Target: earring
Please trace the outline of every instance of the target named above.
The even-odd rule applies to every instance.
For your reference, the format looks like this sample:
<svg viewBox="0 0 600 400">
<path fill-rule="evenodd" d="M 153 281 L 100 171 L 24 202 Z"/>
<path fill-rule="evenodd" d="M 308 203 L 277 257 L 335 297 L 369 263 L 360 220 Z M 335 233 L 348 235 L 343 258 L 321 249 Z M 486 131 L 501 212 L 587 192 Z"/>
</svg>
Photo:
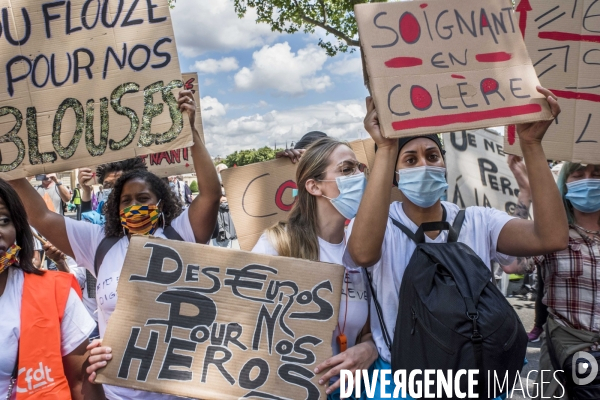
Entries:
<svg viewBox="0 0 600 400">
<path fill-rule="evenodd" d="M 164 214 L 161 212 L 159 217 L 162 219 L 162 228 L 164 232 L 165 226 L 165 221 Z"/>
</svg>

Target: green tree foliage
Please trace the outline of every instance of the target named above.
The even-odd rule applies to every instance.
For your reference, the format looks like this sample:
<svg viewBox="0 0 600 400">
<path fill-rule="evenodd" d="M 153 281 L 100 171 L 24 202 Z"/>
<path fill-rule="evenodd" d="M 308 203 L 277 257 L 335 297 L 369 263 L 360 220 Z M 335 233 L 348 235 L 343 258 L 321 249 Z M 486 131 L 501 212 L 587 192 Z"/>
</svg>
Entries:
<svg viewBox="0 0 600 400">
<path fill-rule="evenodd" d="M 319 46 L 323 48 L 330 57 L 339 53 L 354 52 L 359 45 L 357 25 L 354 14 L 354 4 L 386 2 L 388 0 L 234 0 L 234 7 L 240 18 L 244 17 L 248 8 L 254 8 L 257 13 L 256 23 L 268 23 L 273 31 L 292 34 L 301 30 L 307 33 L 314 33 L 316 27 L 324 29 L 327 35 L 334 35 L 334 40 L 327 40 L 319 39 Z"/>
<path fill-rule="evenodd" d="M 196 180 L 193 180 L 189 186 L 192 193 L 198 193 L 198 185 Z"/>
<path fill-rule="evenodd" d="M 225 158 L 222 162 L 230 168 L 235 165 L 240 166 L 271 160 L 275 158 L 276 152 L 281 150 L 280 148 L 276 151 L 266 145 L 264 148 L 236 151 Z"/>
</svg>

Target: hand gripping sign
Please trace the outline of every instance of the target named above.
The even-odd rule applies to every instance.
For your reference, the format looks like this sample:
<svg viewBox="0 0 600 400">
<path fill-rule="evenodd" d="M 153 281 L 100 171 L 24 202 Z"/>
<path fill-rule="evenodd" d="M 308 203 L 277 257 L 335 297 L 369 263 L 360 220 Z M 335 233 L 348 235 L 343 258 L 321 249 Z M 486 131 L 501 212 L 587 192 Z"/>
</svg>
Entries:
<svg viewBox="0 0 600 400">
<path fill-rule="evenodd" d="M 195 172 L 192 157 L 191 150 L 187 148 L 171 150 L 140 156 L 145 162 L 151 172 L 161 177 L 167 177 L 173 175 L 192 173 Z M 204 139 L 203 128 L 201 118 L 201 111 L 198 81 L 198 77 L 197 73 L 189 73 L 183 73 L 183 81 L 184 85 L 183 89 L 192 91 L 196 105 L 196 127 L 203 141 Z"/>
<path fill-rule="evenodd" d="M 183 86 L 169 10 L 166 0 L 132 0 L 100 1 L 82 0 L 43 2 L 35 0 L 22 0 L 17 3 L 6 0 L 0 0 L 2 19 L 0 46 L 0 175 L 7 179 L 66 170 L 74 167 L 95 165 L 136 156 L 191 146 L 191 128 L 177 106 L 177 93 Z"/>
<path fill-rule="evenodd" d="M 400 137 L 494 126 L 551 119 L 552 115 L 545 99 L 535 88 L 539 83 L 525 47 L 510 0 L 450 0 L 446 1 L 421 1 L 363 4 L 355 5 L 355 11 L 370 89 L 375 101 L 384 137 Z"/>
</svg>

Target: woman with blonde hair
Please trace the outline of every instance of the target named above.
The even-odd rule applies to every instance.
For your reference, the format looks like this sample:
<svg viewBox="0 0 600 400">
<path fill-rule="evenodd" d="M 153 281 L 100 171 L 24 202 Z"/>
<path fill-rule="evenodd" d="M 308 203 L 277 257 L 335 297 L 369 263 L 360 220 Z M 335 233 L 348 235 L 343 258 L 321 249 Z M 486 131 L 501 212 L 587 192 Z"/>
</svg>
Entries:
<svg viewBox="0 0 600 400">
<path fill-rule="evenodd" d="M 365 166 L 358 162 L 354 153 L 346 143 L 327 137 L 314 142 L 304 153 L 299 161 L 296 176 L 298 190 L 296 200 L 287 221 L 281 222 L 270 228 L 263 234 L 252 251 L 258 253 L 299 258 L 309 260 L 341 264 L 346 245 L 345 230 L 346 221 L 353 218 L 356 214 L 366 185 Z M 341 370 L 368 369 L 377 358 L 378 354 L 370 333 L 369 314 L 369 306 L 363 270 L 359 269 L 346 269 L 341 300 L 338 324 L 332 338 L 333 356 L 317 367 L 314 373 L 320 373 L 330 368 L 319 380 L 320 385 L 331 383 L 327 391 L 329 399 L 339 399 L 339 375 Z"/>
</svg>

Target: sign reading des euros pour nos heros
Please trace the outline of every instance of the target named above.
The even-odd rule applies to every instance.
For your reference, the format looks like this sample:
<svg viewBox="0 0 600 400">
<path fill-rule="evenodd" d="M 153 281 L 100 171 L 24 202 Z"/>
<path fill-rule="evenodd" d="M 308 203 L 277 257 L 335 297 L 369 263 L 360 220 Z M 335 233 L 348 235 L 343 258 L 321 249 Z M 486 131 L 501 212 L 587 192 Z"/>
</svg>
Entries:
<svg viewBox="0 0 600 400">
<path fill-rule="evenodd" d="M 337 322 L 344 270 L 342 266 L 290 258 L 269 256 L 207 246 L 139 236 L 134 236 L 131 241 L 118 286 L 119 297 L 116 309 L 109 321 L 103 343 L 112 348 L 113 358 L 104 369 L 99 371 L 97 382 L 149 391 L 206 399 L 262 398 L 269 399 L 325 399 L 324 387 L 318 384 L 319 376 L 314 374 L 314 368 L 332 355 L 331 338 Z"/>
<path fill-rule="evenodd" d="M 509 0 L 448 0 L 444 1 L 421 1 L 363 4 L 356 5 L 355 10 L 369 86 L 377 107 L 380 124 L 386 137 L 399 137 L 502 125 L 552 119 L 551 112 L 543 96 L 535 88 L 539 83 L 519 30 L 519 25 Z"/>
<path fill-rule="evenodd" d="M 3 178 L 12 179 L 40 173 L 54 172 L 84 165 L 93 165 L 161 151 L 185 147 L 192 144 L 191 130 L 177 107 L 177 90 L 183 87 L 167 0 L 88 0 L 50 1 L 24 0 L 17 2 L 0 0 L 2 28 L 0 39 L 0 171 Z"/>
</svg>

